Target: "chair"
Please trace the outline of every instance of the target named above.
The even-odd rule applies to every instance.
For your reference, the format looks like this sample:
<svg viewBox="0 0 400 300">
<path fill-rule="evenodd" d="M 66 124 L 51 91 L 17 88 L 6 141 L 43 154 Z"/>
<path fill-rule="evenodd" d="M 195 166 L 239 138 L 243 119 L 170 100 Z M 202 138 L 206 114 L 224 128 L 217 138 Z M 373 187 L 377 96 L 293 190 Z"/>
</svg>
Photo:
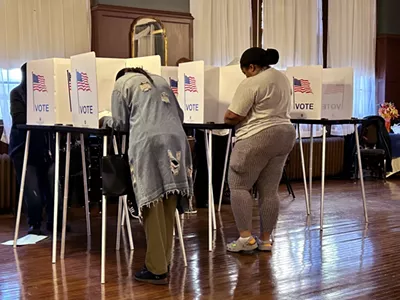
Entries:
<svg viewBox="0 0 400 300">
<path fill-rule="evenodd" d="M 291 183 L 289 177 L 287 176 L 286 169 L 286 165 L 283 170 L 283 174 L 282 178 L 285 182 L 289 195 L 292 195 L 293 199 L 296 199 L 295 194 L 291 185 Z"/>
<path fill-rule="evenodd" d="M 381 128 L 384 128 L 384 120 L 380 117 L 373 116 L 374 118 L 370 117 L 366 119 L 368 122 L 363 123 L 358 130 L 360 131 L 360 152 L 363 166 L 366 166 L 366 169 L 370 170 L 373 175 L 377 173 L 379 178 L 381 178 L 385 180 L 386 176 L 387 168 L 386 164 L 387 158 L 390 154 L 385 151 L 384 147 L 380 146 L 380 137 L 379 137 Z M 354 165 L 355 179 L 358 180 L 358 165 L 356 162 L 357 157 L 354 155 L 355 162 Z M 378 124 L 381 122 L 383 124 Z"/>
<path fill-rule="evenodd" d="M 289 157 L 288 157 L 285 164 L 282 175 L 282 179 L 281 180 L 285 182 L 289 195 L 292 195 L 294 201 L 295 197 L 296 198 L 292 187 L 291 184 L 289 177 L 287 176 L 286 167 L 288 165 L 289 161 Z M 255 184 L 252 189 L 251 192 L 254 198 L 255 199 L 257 200 L 259 195 L 257 189 L 256 184 Z"/>
<path fill-rule="evenodd" d="M 295 194 L 291 185 L 291 183 L 286 171 L 286 168 L 289 163 L 290 159 L 290 156 L 288 156 L 284 167 L 282 176 L 282 180 L 284 180 L 288 191 L 289 195 L 292 195 L 294 201 L 295 197 L 296 199 Z"/>
</svg>

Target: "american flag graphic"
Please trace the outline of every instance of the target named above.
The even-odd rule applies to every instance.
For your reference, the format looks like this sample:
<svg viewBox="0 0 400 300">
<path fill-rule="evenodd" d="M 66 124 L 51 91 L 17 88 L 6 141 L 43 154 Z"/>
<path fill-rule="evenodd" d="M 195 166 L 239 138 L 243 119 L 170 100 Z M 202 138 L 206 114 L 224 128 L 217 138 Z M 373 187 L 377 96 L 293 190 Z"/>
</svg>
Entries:
<svg viewBox="0 0 400 300">
<path fill-rule="evenodd" d="M 43 92 L 47 92 L 47 89 L 45 81 L 45 77 L 41 75 L 39 75 L 32 73 L 33 85 L 33 91 Z"/>
<path fill-rule="evenodd" d="M 77 87 L 79 92 L 79 90 L 84 91 L 91 91 L 88 79 L 87 73 L 83 72 L 78 72 L 77 70 L 76 74 L 77 78 Z"/>
<path fill-rule="evenodd" d="M 325 94 L 331 94 L 344 93 L 344 88 L 345 90 L 344 84 L 327 84 L 325 85 L 323 90 Z"/>
<path fill-rule="evenodd" d="M 170 78 L 170 87 L 173 92 L 173 93 L 177 95 L 178 93 L 178 81 Z"/>
<path fill-rule="evenodd" d="M 296 94 L 296 92 L 305 93 L 311 93 L 312 95 L 312 91 L 311 86 L 309 80 L 299 79 L 293 78 L 293 89 Z"/>
<path fill-rule="evenodd" d="M 196 81 L 195 77 L 191 76 L 188 76 L 184 75 L 185 82 L 184 83 L 184 87 L 185 91 L 186 91 L 194 93 L 198 93 L 198 91 L 196 85 Z"/>
<path fill-rule="evenodd" d="M 67 69 L 67 77 L 68 83 L 69 91 L 71 91 L 71 74 Z"/>
</svg>

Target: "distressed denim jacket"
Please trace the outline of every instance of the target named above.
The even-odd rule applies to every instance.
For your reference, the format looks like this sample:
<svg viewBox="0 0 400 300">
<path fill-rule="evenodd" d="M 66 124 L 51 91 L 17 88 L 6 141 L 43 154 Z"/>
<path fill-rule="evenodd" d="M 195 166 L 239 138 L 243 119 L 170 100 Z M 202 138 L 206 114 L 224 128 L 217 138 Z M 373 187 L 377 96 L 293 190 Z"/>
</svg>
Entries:
<svg viewBox="0 0 400 300">
<path fill-rule="evenodd" d="M 160 75 L 150 75 L 154 82 L 153 85 L 143 74 L 127 73 L 116 82 L 112 96 L 112 118 L 106 120 L 105 125 L 129 133 L 129 143 L 128 154 L 134 191 L 140 213 L 143 207 L 152 205 L 151 204 L 166 198 L 171 194 L 181 195 L 180 199 L 187 199 L 193 195 L 192 163 L 190 148 L 182 125 L 183 119 L 183 113 L 174 94 L 167 83 Z"/>
</svg>

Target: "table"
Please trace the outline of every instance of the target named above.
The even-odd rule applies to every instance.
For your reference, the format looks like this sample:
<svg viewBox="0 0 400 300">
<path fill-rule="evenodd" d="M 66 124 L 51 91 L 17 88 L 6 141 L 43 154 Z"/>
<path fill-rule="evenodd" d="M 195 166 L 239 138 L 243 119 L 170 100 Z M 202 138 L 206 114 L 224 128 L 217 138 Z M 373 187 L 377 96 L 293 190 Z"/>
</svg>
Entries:
<svg viewBox="0 0 400 300">
<path fill-rule="evenodd" d="M 53 228 L 52 253 L 52 263 L 56 263 L 58 212 L 58 203 L 59 163 L 60 133 L 67 133 L 67 140 L 65 178 L 64 196 L 63 207 L 64 205 L 63 214 L 62 242 L 61 249 L 61 258 L 64 258 L 65 249 L 66 219 L 68 196 L 69 173 L 70 159 L 71 133 L 75 133 L 80 134 L 82 159 L 83 175 L 85 195 L 85 206 L 87 226 L 87 234 L 91 235 L 90 228 L 89 205 L 87 186 L 87 182 L 86 165 L 84 149 L 84 134 L 90 134 L 99 136 L 103 136 L 103 156 L 107 156 L 107 138 L 111 131 L 108 129 L 100 129 L 84 128 L 59 125 L 52 126 L 34 125 L 20 125 L 16 128 L 27 131 L 23 166 L 19 199 L 15 233 L 14 238 L 14 248 L 16 247 L 16 243 L 18 236 L 23 197 L 27 163 L 29 152 L 30 136 L 31 130 L 38 130 L 52 133 L 56 133 L 55 157 L 54 192 L 54 205 Z M 101 283 L 105 283 L 105 266 L 106 244 L 106 198 L 103 194 L 102 201 L 102 234 L 101 257 Z M 126 217 L 129 218 L 129 216 L 126 212 Z"/>
<path fill-rule="evenodd" d="M 195 123 L 186 123 L 183 125 L 185 129 L 195 129 L 204 130 L 205 134 L 205 148 L 207 154 L 208 180 L 208 202 L 209 224 L 209 251 L 213 250 L 212 242 L 213 238 L 213 230 L 216 230 L 216 219 L 215 212 L 213 191 L 212 180 L 212 130 L 218 130 L 229 129 L 229 135 L 227 143 L 223 175 L 223 183 L 225 179 L 230 146 L 231 146 L 232 132 L 235 126 L 219 123 L 207 123 L 203 124 Z M 221 190 L 219 200 L 219 205 L 218 210 L 220 212 L 223 193 L 223 189 L 224 185 L 221 183 Z"/>
<path fill-rule="evenodd" d="M 359 172 L 361 189 L 363 204 L 365 222 L 368 223 L 368 217 L 365 192 L 363 176 L 363 171 L 360 151 L 359 136 L 357 125 L 362 124 L 363 120 L 359 119 L 342 119 L 338 120 L 318 119 L 291 119 L 291 122 L 297 125 L 304 124 L 311 125 L 310 141 L 309 176 L 309 190 L 307 187 L 307 183 L 303 149 L 300 126 L 297 126 L 299 139 L 301 159 L 305 196 L 307 215 L 310 215 L 311 209 L 312 185 L 312 167 L 313 145 L 313 125 L 322 125 L 323 127 L 322 149 L 321 178 L 321 187 L 320 210 L 320 230 L 323 231 L 324 209 L 325 176 L 326 144 L 326 126 L 331 125 L 343 125 L 347 124 L 354 125 L 357 153 L 358 166 Z"/>
<path fill-rule="evenodd" d="M 396 133 L 390 133 L 389 136 L 390 136 L 392 153 L 392 172 L 390 172 L 386 173 L 386 177 L 388 177 L 400 172 L 400 134 Z"/>
<path fill-rule="evenodd" d="M 90 227 L 89 204 L 87 181 L 85 153 L 84 138 L 84 134 L 94 135 L 103 137 L 103 156 L 107 156 L 107 142 L 108 136 L 112 133 L 110 129 L 97 129 L 58 125 L 53 126 L 35 125 L 20 125 L 16 128 L 26 131 L 26 140 L 20 192 L 19 197 L 17 217 L 14 238 L 14 247 L 15 249 L 18 237 L 23 198 L 26 175 L 26 169 L 29 155 L 30 135 L 32 130 L 38 130 L 56 134 L 55 150 L 54 199 L 53 233 L 52 248 L 52 264 L 56 263 L 58 212 L 59 205 L 58 200 L 59 167 L 60 133 L 67 133 L 65 180 L 63 206 L 63 218 L 61 248 L 61 259 L 64 259 L 67 215 L 68 192 L 69 184 L 70 150 L 71 152 L 71 133 L 80 134 L 82 160 L 85 200 L 85 206 L 87 226 L 87 235 L 91 235 Z M 106 225 L 107 207 L 106 198 L 103 194 L 102 201 L 102 220 L 101 265 L 101 284 L 105 283 L 106 234 Z M 129 240 L 131 249 L 133 251 L 133 242 L 130 227 L 129 214 L 126 199 L 127 197 L 120 197 L 118 212 L 118 225 L 117 232 L 120 232 L 120 226 L 125 222 L 128 229 Z M 177 221 L 177 228 L 183 253 L 184 263 L 187 267 L 185 248 L 183 242 L 183 237 L 180 222 L 179 215 L 176 211 L 175 217 Z M 114 150 L 117 154 L 118 150 L 115 137 L 113 137 L 113 142 Z M 119 242 L 120 234 L 117 234 L 116 248 L 119 249 Z M 124 135 L 122 149 L 125 149 L 126 139 Z M 123 202 L 123 210 L 122 207 L 121 198 Z"/>
</svg>

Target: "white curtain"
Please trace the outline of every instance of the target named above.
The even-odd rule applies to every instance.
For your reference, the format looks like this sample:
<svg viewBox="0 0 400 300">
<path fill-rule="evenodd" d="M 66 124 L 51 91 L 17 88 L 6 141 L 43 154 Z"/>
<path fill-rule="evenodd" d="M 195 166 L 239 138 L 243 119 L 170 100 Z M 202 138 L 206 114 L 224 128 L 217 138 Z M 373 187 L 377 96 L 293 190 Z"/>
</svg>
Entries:
<svg viewBox="0 0 400 300">
<path fill-rule="evenodd" d="M 322 64 L 322 38 L 323 34 L 322 25 L 322 4 L 321 0 L 264 0 L 263 9 L 263 48 L 274 48 L 278 50 L 280 54 L 280 61 L 275 67 L 284 71 L 288 67 L 306 65 L 315 65 Z M 310 137 L 310 125 L 301 125 L 302 137 Z M 313 136 L 322 136 L 322 126 L 314 126 Z"/>
<path fill-rule="evenodd" d="M 263 15 L 263 34 L 264 48 L 274 48 L 278 50 L 280 54 L 280 61 L 277 66 L 277 68 L 285 69 L 290 66 L 313 65 L 322 63 L 322 13 L 320 0 L 304 0 L 300 1 L 294 0 L 264 0 Z"/>
<path fill-rule="evenodd" d="M 18 68 L 25 62 L 30 60 L 57 57 L 69 57 L 72 55 L 90 51 L 91 31 L 90 6 L 90 0 L 0 0 L 0 107 L 3 117 L 6 137 L 10 129 L 9 106 L 9 83 L 2 75 L 13 69 Z"/>
<path fill-rule="evenodd" d="M 3 120 L 4 130 L 2 136 L 0 136 L 0 141 L 8 143 L 8 137 L 11 127 L 12 122 L 11 117 L 9 111 L 9 95 L 11 90 L 20 83 L 21 78 L 21 74 L 18 70 L 14 70 L 14 72 L 10 72 L 9 70 L 1 69 L 0 67 L 0 120 Z"/>
<path fill-rule="evenodd" d="M 353 116 L 358 117 L 363 117 L 376 114 L 375 75 L 376 32 L 376 0 L 336 0 L 334 1 L 329 1 L 328 40 L 328 67 L 346 67 L 351 66 L 354 70 L 354 87 L 353 110 Z M 354 131 L 353 126 L 344 126 L 332 129 L 338 134 L 347 134 Z"/>
<path fill-rule="evenodd" d="M 137 40 L 138 53 L 138 57 L 148 56 L 153 55 L 155 55 L 156 51 L 155 44 L 155 36 L 153 33 L 154 29 L 154 25 L 151 24 L 145 29 L 140 32 L 136 38 L 135 36 L 135 40 Z"/>
<path fill-rule="evenodd" d="M 227 65 L 234 59 L 241 56 L 242 52 L 250 47 L 251 19 L 251 4 L 250 0 L 190 0 L 190 7 L 191 13 L 194 18 L 194 60 L 204 60 L 206 65 L 219 66 Z"/>
</svg>

